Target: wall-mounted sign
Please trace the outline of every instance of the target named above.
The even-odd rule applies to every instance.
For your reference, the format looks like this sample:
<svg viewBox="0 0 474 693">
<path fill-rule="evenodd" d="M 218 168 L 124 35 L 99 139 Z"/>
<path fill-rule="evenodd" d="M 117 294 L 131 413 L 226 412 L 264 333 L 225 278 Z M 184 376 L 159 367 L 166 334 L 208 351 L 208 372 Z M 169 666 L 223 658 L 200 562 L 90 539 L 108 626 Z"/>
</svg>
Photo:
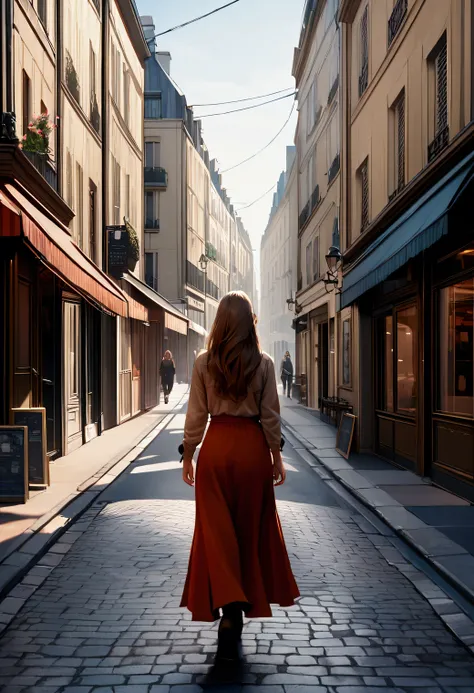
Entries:
<svg viewBox="0 0 474 693">
<path fill-rule="evenodd" d="M 204 312 L 204 302 L 196 299 L 188 295 L 187 298 L 188 307 L 189 307 L 200 312 Z"/>
<path fill-rule="evenodd" d="M 121 277 L 128 268 L 129 246 L 129 235 L 124 224 L 116 226 L 107 226 L 106 229 L 108 241 L 108 270 L 109 274 L 117 278 Z"/>
<path fill-rule="evenodd" d="M 0 426 L 0 499 L 5 502 L 20 502 L 25 503 L 28 499 L 29 495 L 28 486 L 28 430 L 26 426 Z"/>
<path fill-rule="evenodd" d="M 355 415 L 344 412 L 341 417 L 336 442 L 336 450 L 347 459 L 349 458 L 354 431 L 356 419 Z"/>
<path fill-rule="evenodd" d="M 50 482 L 49 473 L 49 466 L 47 458 L 46 423 L 46 408 L 19 408 L 12 410 L 12 423 L 18 426 L 26 426 L 28 430 L 28 480 L 30 485 L 48 486 Z"/>
</svg>

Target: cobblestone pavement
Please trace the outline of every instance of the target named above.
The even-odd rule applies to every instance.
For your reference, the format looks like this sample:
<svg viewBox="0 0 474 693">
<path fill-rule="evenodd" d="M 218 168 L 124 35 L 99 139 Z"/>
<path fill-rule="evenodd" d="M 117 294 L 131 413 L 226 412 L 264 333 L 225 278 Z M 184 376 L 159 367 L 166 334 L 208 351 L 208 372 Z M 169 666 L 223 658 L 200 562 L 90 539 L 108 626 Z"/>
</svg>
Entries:
<svg viewBox="0 0 474 693">
<path fill-rule="evenodd" d="M 197 693 L 215 652 L 216 626 L 191 622 L 188 613 L 178 608 L 186 569 L 195 507 L 184 491 L 182 497 L 118 499 L 97 503 L 28 574 L 21 589 L 44 582 L 28 600 L 0 641 L 0 689 L 5 693 Z M 242 686 L 243 693 L 252 693 L 261 688 L 267 693 L 381 693 L 386 690 L 413 693 L 474 693 L 474 656 L 452 637 L 431 607 L 401 572 L 384 558 L 385 537 L 367 534 L 355 511 L 337 504 L 315 505 L 295 498 L 278 502 L 289 552 L 302 596 L 296 607 L 274 610 L 274 618 L 247 622 L 243 634 L 246 665 Z M 220 688 L 231 693 L 241 691 L 241 685 Z M 320 482 L 315 475 L 309 477 L 315 491 Z"/>
</svg>

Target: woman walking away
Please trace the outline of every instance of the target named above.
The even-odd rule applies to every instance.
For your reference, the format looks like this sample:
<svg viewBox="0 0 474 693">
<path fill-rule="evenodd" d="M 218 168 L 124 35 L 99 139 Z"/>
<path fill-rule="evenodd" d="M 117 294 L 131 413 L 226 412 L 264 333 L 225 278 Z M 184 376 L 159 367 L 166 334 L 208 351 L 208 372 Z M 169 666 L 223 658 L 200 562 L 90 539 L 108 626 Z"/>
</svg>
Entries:
<svg viewBox="0 0 474 693">
<path fill-rule="evenodd" d="M 203 437 L 210 413 L 211 422 L 199 455 L 196 478 L 196 521 L 187 577 L 181 604 L 191 611 L 193 620 L 210 622 L 222 617 L 219 625 L 216 664 L 238 662 L 244 611 L 248 618 L 271 617 L 270 603 L 292 606 L 299 593 L 291 568 L 276 507 L 273 485 L 283 485 L 286 475 L 281 454 L 281 433 L 278 395 L 273 361 L 260 350 L 251 302 L 243 292 L 231 292 L 221 300 L 209 339 L 208 350 L 197 357 L 194 368 L 184 434 L 183 479 L 189 485 L 194 485 L 193 453 Z"/>
<path fill-rule="evenodd" d="M 174 378 L 176 370 L 175 364 L 171 353 L 168 349 L 164 355 L 160 367 L 160 375 L 164 396 L 165 404 L 168 404 L 170 394 L 172 390 L 174 382 Z"/>
<path fill-rule="evenodd" d="M 281 363 L 281 378 L 283 385 L 283 395 L 287 394 L 291 400 L 292 383 L 293 379 L 293 366 L 290 355 L 289 351 L 287 351 Z"/>
</svg>

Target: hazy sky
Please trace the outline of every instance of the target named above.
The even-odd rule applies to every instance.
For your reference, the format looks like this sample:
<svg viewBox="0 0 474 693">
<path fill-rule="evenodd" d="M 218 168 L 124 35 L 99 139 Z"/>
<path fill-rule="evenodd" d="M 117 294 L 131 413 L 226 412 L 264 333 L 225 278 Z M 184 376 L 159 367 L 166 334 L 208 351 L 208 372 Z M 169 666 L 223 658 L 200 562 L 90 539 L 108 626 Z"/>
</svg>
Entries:
<svg viewBox="0 0 474 693">
<path fill-rule="evenodd" d="M 169 50 L 172 56 L 171 75 L 186 96 L 189 105 L 213 103 L 262 94 L 294 86 L 291 70 L 294 49 L 299 37 L 304 0 L 242 0 L 238 3 L 208 18 L 158 39 L 158 50 Z M 259 108 L 230 115 L 203 119 L 203 134 L 212 158 L 217 158 L 221 171 L 249 156 L 267 143 L 279 131 L 289 114 L 293 100 L 289 98 Z M 224 175 L 224 183 L 236 208 L 252 202 L 277 182 L 279 174 L 285 167 L 285 146 L 293 143 L 296 120 L 296 107 L 291 120 L 277 140 L 263 153 L 250 162 Z M 164 2 L 137 0 L 140 13 L 154 18 L 157 33 L 224 5 L 227 0 L 168 0 Z M 251 237 L 254 248 L 258 247 L 268 219 L 272 198 L 271 192 L 255 205 L 240 212 Z M 242 104 L 193 109 L 196 115 L 218 112 L 247 105 Z"/>
</svg>

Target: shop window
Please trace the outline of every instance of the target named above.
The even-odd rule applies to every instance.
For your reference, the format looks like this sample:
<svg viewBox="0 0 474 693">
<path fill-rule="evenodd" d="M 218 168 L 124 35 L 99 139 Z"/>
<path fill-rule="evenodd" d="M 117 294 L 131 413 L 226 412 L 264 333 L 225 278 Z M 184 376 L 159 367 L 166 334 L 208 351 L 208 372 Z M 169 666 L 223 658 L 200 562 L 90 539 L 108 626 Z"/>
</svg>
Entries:
<svg viewBox="0 0 474 693">
<path fill-rule="evenodd" d="M 417 349 L 417 310 L 415 306 L 411 306 L 398 312 L 397 313 L 397 351 L 396 368 L 397 376 L 396 380 L 397 384 L 397 411 L 411 415 L 416 413 L 417 367 L 416 361 Z"/>
<path fill-rule="evenodd" d="M 394 348 L 393 319 L 391 315 L 385 317 L 384 321 L 383 348 L 383 357 L 384 361 L 383 366 L 382 396 L 383 400 L 382 405 L 383 410 L 389 412 L 394 412 L 393 370 L 393 356 Z"/>
<path fill-rule="evenodd" d="M 474 340 L 473 325 L 474 303 L 474 277 L 441 290 L 439 294 L 438 353 L 439 362 L 438 367 L 438 409 L 444 412 L 474 418 Z"/>
<path fill-rule="evenodd" d="M 351 384 L 351 364 L 352 360 L 351 325 L 351 319 L 349 318 L 343 321 L 342 326 L 342 384 L 347 386 Z"/>
</svg>

